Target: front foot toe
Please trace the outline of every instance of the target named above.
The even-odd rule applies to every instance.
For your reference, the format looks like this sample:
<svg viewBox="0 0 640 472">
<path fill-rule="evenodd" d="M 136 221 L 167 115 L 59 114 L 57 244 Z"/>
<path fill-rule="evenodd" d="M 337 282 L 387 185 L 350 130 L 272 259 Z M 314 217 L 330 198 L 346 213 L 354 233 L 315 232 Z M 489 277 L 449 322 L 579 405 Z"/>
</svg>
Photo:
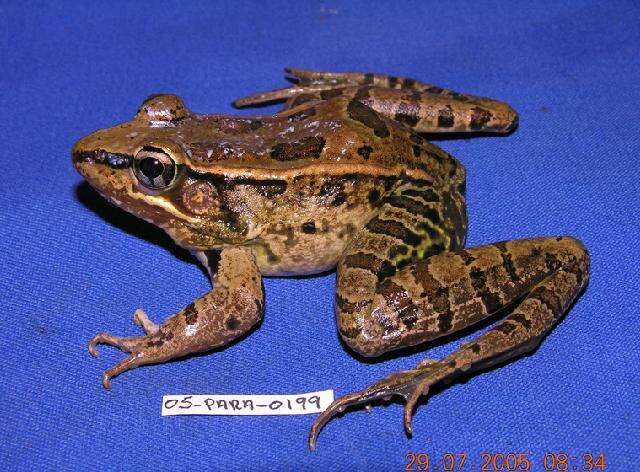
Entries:
<svg viewBox="0 0 640 472">
<path fill-rule="evenodd" d="M 128 357 L 103 373 L 102 384 L 106 390 L 111 388 L 110 379 L 125 371 L 141 365 L 144 357 L 145 347 L 149 339 L 149 336 L 129 337 L 118 337 L 105 332 L 95 335 L 88 344 L 89 353 L 94 357 L 98 357 L 99 353 L 96 348 L 98 344 L 103 344 L 115 347 L 125 352 L 130 353 Z"/>
<path fill-rule="evenodd" d="M 122 338 L 119 338 L 104 332 L 96 334 L 89 342 L 88 345 L 89 354 L 98 359 L 99 353 L 96 348 L 98 344 L 103 344 L 110 345 L 116 347 L 121 348 L 121 342 Z"/>
<path fill-rule="evenodd" d="M 143 309 L 137 309 L 134 313 L 133 320 L 135 324 L 143 328 L 144 332 L 147 334 L 153 335 L 158 333 L 161 327 L 152 321 L 151 321 L 146 313 Z"/>
<path fill-rule="evenodd" d="M 426 394 L 431 385 L 441 380 L 440 369 L 441 365 L 438 361 L 420 362 L 415 369 L 394 373 L 363 390 L 337 398 L 325 411 L 320 414 L 313 424 L 310 432 L 308 442 L 310 450 L 314 451 L 319 433 L 326 423 L 339 413 L 343 412 L 346 408 L 362 404 L 367 404 L 367 410 L 371 409 L 370 402 L 381 399 L 387 401 L 393 396 L 401 396 L 405 402 L 403 420 L 406 433 L 411 437 L 412 431 L 412 417 L 415 406 L 421 395 Z"/>
<path fill-rule="evenodd" d="M 132 355 L 117 364 L 113 367 L 104 372 L 102 379 L 102 384 L 105 389 L 108 390 L 111 388 L 111 384 L 110 380 L 121 373 L 136 367 L 140 364 L 139 360 L 140 358 L 140 354 Z"/>
<path fill-rule="evenodd" d="M 139 342 L 140 337 L 118 337 L 107 333 L 103 332 L 94 336 L 88 344 L 88 350 L 93 357 L 99 357 L 99 353 L 95 347 L 99 344 L 103 344 L 115 347 L 126 352 L 131 352 Z"/>
</svg>

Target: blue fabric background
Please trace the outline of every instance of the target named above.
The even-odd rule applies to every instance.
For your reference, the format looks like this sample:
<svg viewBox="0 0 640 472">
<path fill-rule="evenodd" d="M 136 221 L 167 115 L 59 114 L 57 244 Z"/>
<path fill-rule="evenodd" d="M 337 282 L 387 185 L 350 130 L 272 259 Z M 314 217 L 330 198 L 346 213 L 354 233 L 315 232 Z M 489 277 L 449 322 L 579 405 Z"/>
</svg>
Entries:
<svg viewBox="0 0 640 472">
<path fill-rule="evenodd" d="M 639 446 L 638 213 L 638 170 L 640 107 L 640 8 L 632 2 L 556 2 L 540 2 L 410 2 L 327 2 L 131 3 L 0 3 L 0 98 L 2 114 L 0 240 L 2 256 L 0 341 L 0 463 L 3 469 L 264 470 L 403 470 L 406 452 L 469 452 L 469 463 L 479 464 L 481 451 L 529 452 L 539 471 L 544 451 L 605 452 L 610 471 L 637 470 Z M 89 357 L 85 343 L 101 329 L 128 336 L 139 332 L 130 319 L 135 308 L 144 307 L 156 321 L 170 315 L 210 288 L 207 280 L 185 252 L 176 248 L 164 234 L 101 201 L 71 167 L 69 151 L 74 141 L 92 131 L 131 118 L 141 101 L 152 92 L 179 93 L 195 111 L 235 113 L 229 102 L 239 96 L 284 85 L 281 68 L 288 65 L 334 71 L 356 70 L 392 73 L 506 101 L 520 112 L 520 128 L 510 136 L 438 141 L 468 167 L 469 245 L 539 235 L 571 234 L 583 239 L 592 256 L 593 276 L 588 289 L 536 353 L 435 394 L 415 412 L 414 439 L 405 438 L 398 402 L 366 412 L 358 410 L 331 422 L 320 436 L 317 454 L 307 452 L 306 435 L 314 417 L 160 417 L 161 395 L 171 393 L 294 393 L 333 388 L 338 396 L 360 388 L 395 370 L 412 367 L 422 357 L 442 357 L 461 342 L 435 343 L 426 352 L 369 363 L 360 362 L 340 345 L 333 322 L 334 273 L 317 277 L 266 279 L 267 306 L 264 324 L 241 342 L 213 354 L 131 371 L 115 379 L 111 393 L 101 389 L 100 374 L 123 356 L 118 350 L 103 348 L 99 361 Z"/>
</svg>

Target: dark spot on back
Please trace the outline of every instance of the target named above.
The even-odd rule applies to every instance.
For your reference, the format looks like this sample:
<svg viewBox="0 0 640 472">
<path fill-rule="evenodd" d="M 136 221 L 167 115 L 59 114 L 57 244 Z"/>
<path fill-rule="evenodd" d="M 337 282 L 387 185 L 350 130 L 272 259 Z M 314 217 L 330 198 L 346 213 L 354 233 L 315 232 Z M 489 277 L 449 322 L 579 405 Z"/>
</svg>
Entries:
<svg viewBox="0 0 640 472">
<path fill-rule="evenodd" d="M 316 233 L 316 229 L 315 222 L 313 221 L 310 221 L 303 223 L 301 227 L 303 233 L 308 234 L 312 234 Z"/>
<path fill-rule="evenodd" d="M 339 192 L 335 197 L 331 204 L 334 206 L 338 206 L 342 204 L 346 201 L 346 194 L 343 192 Z"/>
<path fill-rule="evenodd" d="M 365 145 L 357 149 L 357 153 L 365 159 L 368 159 L 370 155 L 373 151 L 373 147 Z"/>
<path fill-rule="evenodd" d="M 386 125 L 377 113 L 371 108 L 365 105 L 356 99 L 352 99 L 349 103 L 347 108 L 350 118 L 361 123 L 365 126 L 372 129 L 375 135 L 381 138 L 389 137 L 390 133 Z"/>
<path fill-rule="evenodd" d="M 373 204 L 379 201 L 380 197 L 380 193 L 378 189 L 374 189 L 369 192 L 368 199 L 371 204 Z"/>
<path fill-rule="evenodd" d="M 271 155 L 272 158 L 279 161 L 290 161 L 302 159 L 315 159 L 319 158 L 325 145 L 325 139 L 321 137 L 309 136 L 298 141 L 287 143 L 279 143 L 272 148 Z"/>
</svg>

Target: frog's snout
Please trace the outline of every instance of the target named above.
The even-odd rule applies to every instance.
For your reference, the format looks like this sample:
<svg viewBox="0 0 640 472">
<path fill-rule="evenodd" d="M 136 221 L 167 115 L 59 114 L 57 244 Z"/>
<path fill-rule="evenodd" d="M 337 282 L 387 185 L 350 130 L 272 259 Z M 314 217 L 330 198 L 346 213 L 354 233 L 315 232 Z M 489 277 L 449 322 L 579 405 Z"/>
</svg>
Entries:
<svg viewBox="0 0 640 472">
<path fill-rule="evenodd" d="M 88 151 L 76 150 L 75 147 L 72 153 L 72 162 L 74 166 L 77 170 L 82 163 L 94 163 L 96 155 L 94 151 Z"/>
<path fill-rule="evenodd" d="M 92 150 L 83 144 L 84 138 L 74 144 L 71 153 L 71 157 L 72 163 L 78 172 L 86 178 L 88 167 L 95 163 L 98 157 L 97 153 L 97 149 Z"/>
<path fill-rule="evenodd" d="M 74 146 L 71 153 L 73 166 L 80 172 L 85 175 L 84 169 L 91 165 L 100 165 L 107 166 L 113 169 L 122 169 L 131 167 L 133 160 L 133 156 L 122 153 L 110 152 L 99 147 L 92 146 L 92 135 L 78 141 Z"/>
<path fill-rule="evenodd" d="M 106 165 L 113 169 L 122 169 L 131 167 L 133 161 L 133 157 L 129 155 L 120 153 L 112 153 L 104 150 L 99 149 L 90 151 L 76 150 L 72 151 L 72 162 L 77 169 L 82 163 L 91 164 L 99 164 Z"/>
</svg>

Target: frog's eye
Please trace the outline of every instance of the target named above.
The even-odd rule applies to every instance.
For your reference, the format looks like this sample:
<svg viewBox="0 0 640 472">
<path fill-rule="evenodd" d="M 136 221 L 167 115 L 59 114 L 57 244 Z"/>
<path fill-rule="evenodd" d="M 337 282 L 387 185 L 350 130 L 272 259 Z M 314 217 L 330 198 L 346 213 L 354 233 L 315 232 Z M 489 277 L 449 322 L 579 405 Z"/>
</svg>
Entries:
<svg viewBox="0 0 640 472">
<path fill-rule="evenodd" d="M 161 190 L 170 186 L 176 175 L 176 165 L 173 159 L 167 153 L 160 149 L 149 147 L 145 147 L 135 155 L 134 168 L 134 173 L 140 184 L 149 189 L 154 190 Z"/>
</svg>

